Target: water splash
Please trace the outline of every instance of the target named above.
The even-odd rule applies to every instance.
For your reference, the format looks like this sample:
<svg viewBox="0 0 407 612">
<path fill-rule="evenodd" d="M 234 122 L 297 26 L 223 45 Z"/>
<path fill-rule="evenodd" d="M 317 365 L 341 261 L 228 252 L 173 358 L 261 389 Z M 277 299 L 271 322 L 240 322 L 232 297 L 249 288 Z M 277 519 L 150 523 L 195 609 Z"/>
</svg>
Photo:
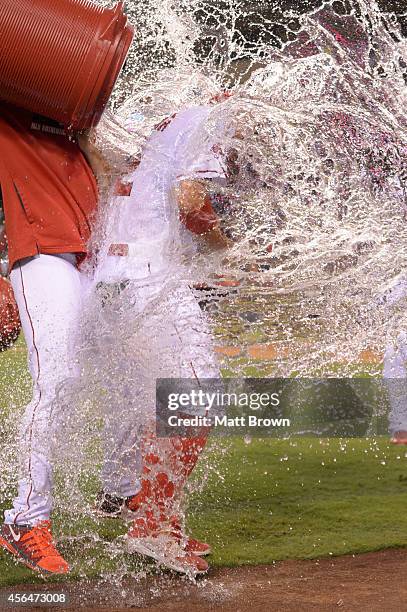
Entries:
<svg viewBox="0 0 407 612">
<path fill-rule="evenodd" d="M 211 253 L 197 237 L 185 263 L 184 245 L 179 246 L 179 222 L 174 219 L 171 277 L 141 305 L 137 300 L 138 286 L 126 282 L 112 286 L 90 284 L 87 309 L 78 331 L 80 378 L 62 383 L 58 397 L 60 433 L 56 440 L 58 475 L 57 510 L 71 521 L 70 543 L 78 518 L 88 520 L 90 534 L 95 526 L 91 500 L 99 488 L 103 451 L 114 442 L 103 431 L 103 421 L 122 424 L 123 431 L 135 432 L 153 415 L 152 383 L 164 366 L 176 370 L 173 346 L 163 339 L 159 319 L 172 313 L 168 298 L 179 283 L 207 285 L 196 295 L 205 303 L 218 349 L 238 349 L 222 362 L 223 372 L 237 375 L 356 374 L 367 369 L 360 354 L 370 351 L 370 374 L 380 374 L 383 349 L 405 325 L 405 297 L 389 290 L 403 280 L 406 266 L 406 96 L 405 77 L 407 48 L 394 17 L 380 12 L 375 2 L 329 2 L 303 15 L 277 6 L 264 15 L 240 1 L 225 0 L 214 5 L 198 0 L 173 3 L 166 0 L 128 2 L 128 11 L 138 35 L 113 98 L 110 115 L 102 123 L 95 140 L 108 154 L 117 174 L 144 151 L 145 143 L 155 125 L 175 112 L 208 102 L 227 88 L 234 94 L 212 105 L 208 118 L 194 136 L 185 155 L 192 155 L 209 140 L 221 145 L 231 171 L 228 183 L 215 186 L 223 231 L 234 242 L 228 252 Z M 115 202 L 106 196 L 93 240 L 95 253 L 107 245 L 106 224 Z M 116 541 L 91 539 L 86 532 L 83 547 L 98 546 L 113 558 L 123 557 Z M 203 474 L 222 472 L 222 449 L 216 449 L 204 465 Z M 118 585 L 124 575 L 138 576 L 140 571 L 126 558 L 114 569 Z M 9 490 L 10 473 L 2 476 L 2 494 Z M 111 577 L 112 569 L 107 563 L 98 572 Z M 140 451 L 136 434 L 128 448 Z M 9 456 L 11 446 L 7 437 L 5 447 Z M 131 124 L 131 136 L 124 131 Z"/>
<path fill-rule="evenodd" d="M 57 444 L 63 474 L 73 441 L 82 451 L 77 470 L 69 474 L 69 489 L 78 488 L 77 482 L 97 482 L 106 439 L 101 420 L 135 434 L 128 448 L 140 453 L 138 433 L 153 415 L 154 380 L 161 373 L 174 376 L 179 369 L 173 345 L 159 319 L 171 319 L 171 296 L 179 285 L 205 284 L 221 294 L 220 302 L 208 300 L 216 344 L 240 347 L 256 343 L 281 347 L 274 362 L 247 358 L 224 364 L 235 374 L 307 375 L 329 373 L 354 375 L 367 366 L 353 358 L 365 349 L 382 354 L 386 340 L 397 333 L 404 320 L 403 298 L 390 309 L 381 297 L 405 270 L 405 203 L 406 153 L 404 61 L 405 49 L 394 20 L 381 15 L 374 4 L 347 3 L 349 16 L 340 17 L 328 7 L 302 16 L 291 12 L 279 48 L 269 45 L 275 38 L 275 22 L 263 20 L 264 35 L 251 42 L 237 34 L 241 7 L 229 4 L 205 14 L 201 1 L 174 9 L 170 3 L 158 3 L 135 17 L 151 20 L 136 44 L 151 54 L 147 69 L 142 71 L 135 48 L 112 105 L 115 116 L 100 126 L 97 144 L 109 152 L 128 148 L 133 158 L 141 154 L 153 127 L 172 114 L 190 106 L 206 104 L 228 86 L 234 94 L 212 104 L 210 113 L 190 142 L 184 156 L 192 156 L 208 142 L 220 143 L 230 169 L 228 182 L 214 189 L 221 194 L 222 229 L 234 244 L 227 252 L 211 253 L 197 238 L 185 265 L 185 245 L 180 243 L 179 221 L 173 217 L 171 263 L 165 278 L 142 303 L 138 282 L 91 287 L 79 354 L 84 373 L 75 386 L 76 411 L 72 410 L 72 388 L 65 389 L 64 436 L 68 446 Z M 111 215 L 115 199 L 107 197 L 94 241 L 98 255 L 109 243 L 105 219 Z M 114 129 L 108 121 L 132 128 L 130 141 Z M 234 279 L 235 288 L 216 287 L 216 279 Z M 215 461 L 206 461 L 204 473 L 219 470 Z M 107 446 L 117 443 L 117 431 L 107 436 Z M 203 56 L 204 38 L 214 42 Z M 136 238 L 139 227 L 125 229 Z M 70 495 L 59 507 L 68 509 Z M 370 372 L 379 372 L 375 363 Z"/>
<path fill-rule="evenodd" d="M 210 115 L 190 145 L 192 153 L 208 141 L 219 142 L 235 174 L 221 190 L 226 207 L 220 208 L 223 230 L 235 243 L 225 256 L 209 253 L 201 244 L 183 274 L 192 282 L 214 286 L 213 276 L 235 278 L 239 288 L 224 300 L 215 317 L 218 328 L 223 328 L 218 342 L 245 346 L 245 339 L 252 332 L 268 343 L 282 345 L 289 358 L 277 360 L 274 370 L 277 374 L 328 372 L 355 373 L 354 357 L 367 350 L 380 361 L 386 342 L 394 339 L 403 323 L 404 299 L 390 308 L 384 307 L 386 290 L 399 282 L 405 268 L 406 143 L 405 94 L 406 45 L 394 16 L 381 13 L 375 3 L 355 2 L 326 3 L 305 15 L 275 7 L 264 17 L 254 10 L 250 14 L 244 3 L 226 2 L 215 8 L 200 1 L 178 4 L 149 2 L 144 12 L 128 8 L 133 20 L 150 19 L 148 28 L 139 27 L 136 43 L 112 106 L 121 122 L 126 122 L 135 111 L 145 118 L 133 132 L 133 142 L 141 149 L 153 126 L 171 114 L 189 106 L 206 103 L 226 87 L 234 94 L 213 107 Z M 259 320 L 242 324 L 238 314 L 248 304 Z M 100 142 L 111 132 L 101 127 Z M 149 56 L 145 70 L 139 66 Z M 233 339 L 226 331 L 233 326 Z"/>
</svg>

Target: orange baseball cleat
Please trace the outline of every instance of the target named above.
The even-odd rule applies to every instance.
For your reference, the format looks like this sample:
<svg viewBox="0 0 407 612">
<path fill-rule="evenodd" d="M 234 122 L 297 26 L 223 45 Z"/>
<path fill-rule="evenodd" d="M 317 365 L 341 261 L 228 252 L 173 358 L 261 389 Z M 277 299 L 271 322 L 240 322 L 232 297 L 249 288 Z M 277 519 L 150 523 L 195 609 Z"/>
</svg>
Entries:
<svg viewBox="0 0 407 612">
<path fill-rule="evenodd" d="M 205 560 L 200 556 L 191 552 L 186 551 L 181 542 L 169 531 L 154 531 L 149 529 L 146 523 L 141 520 L 136 520 L 126 537 L 126 547 L 128 552 L 135 553 L 152 558 L 165 567 L 182 574 L 185 574 L 193 578 L 208 571 L 209 567 Z"/>
<path fill-rule="evenodd" d="M 202 557 L 203 556 L 210 555 L 212 551 L 210 545 L 204 542 L 202 542 L 194 538 L 188 537 L 185 544 L 184 549 L 186 552 L 190 552 Z"/>
<path fill-rule="evenodd" d="M 204 542 L 198 540 L 194 538 L 186 536 L 181 526 L 181 522 L 178 517 L 172 517 L 170 523 L 171 521 L 171 532 L 174 538 L 176 538 L 185 551 L 199 556 L 203 556 L 210 555 L 212 551 L 210 545 Z"/>
<path fill-rule="evenodd" d="M 94 510 L 96 515 L 102 518 L 107 518 L 120 519 L 126 521 L 134 521 L 138 516 L 137 512 L 131 509 L 137 508 L 140 509 L 140 505 L 142 494 L 138 494 L 132 497 L 123 498 L 111 495 L 101 490 L 97 497 L 97 502 Z M 168 524 L 162 522 L 159 524 L 155 521 L 155 529 L 152 531 L 157 531 L 159 525 L 159 530 L 170 530 L 175 539 L 177 540 L 186 552 L 190 552 L 200 556 L 211 555 L 211 549 L 210 545 L 193 538 L 186 536 L 181 526 L 181 520 L 177 517 L 172 517 Z M 145 510 L 144 514 L 149 514 Z"/>
<path fill-rule="evenodd" d="M 24 525 L 4 524 L 0 530 L 0 545 L 13 555 L 21 562 L 31 569 L 46 574 L 65 574 L 69 572 L 69 566 L 56 549 L 52 537 L 50 521 L 44 521 L 34 526 Z"/>
</svg>

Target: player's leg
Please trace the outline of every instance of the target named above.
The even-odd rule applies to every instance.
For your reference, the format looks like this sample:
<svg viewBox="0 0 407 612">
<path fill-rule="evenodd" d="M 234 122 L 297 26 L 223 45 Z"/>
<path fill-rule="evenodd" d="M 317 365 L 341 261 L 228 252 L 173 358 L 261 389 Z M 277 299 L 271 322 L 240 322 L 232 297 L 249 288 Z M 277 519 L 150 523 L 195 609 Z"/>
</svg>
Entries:
<svg viewBox="0 0 407 612">
<path fill-rule="evenodd" d="M 142 467 L 140 449 L 140 431 L 144 415 L 140 411 L 143 401 L 141 397 L 143 382 L 139 364 L 139 349 L 134 327 L 134 320 L 140 313 L 133 301 L 133 295 L 127 287 L 128 283 L 123 284 L 98 286 L 93 298 L 101 305 L 101 311 L 104 316 L 103 345 L 94 348 L 104 357 L 98 363 L 98 373 L 103 391 L 99 407 L 104 419 L 103 441 L 104 445 L 104 460 L 101 472 L 102 489 L 97 498 L 96 511 L 101 517 L 132 519 L 127 514 L 126 501 L 132 498 L 140 489 L 140 475 Z M 126 304 L 131 314 L 131 321 L 126 325 Z M 129 327 L 129 332 L 124 337 L 120 335 L 120 330 Z"/>
<path fill-rule="evenodd" d="M 126 350 L 126 341 L 121 346 L 119 364 L 115 355 L 109 362 L 115 373 L 114 384 L 106 396 L 105 436 L 106 454 L 102 473 L 103 491 L 100 496 L 98 509 L 104 516 L 132 518 L 135 522 L 129 540 L 133 550 L 160 560 L 166 565 L 183 572 L 198 573 L 207 569 L 207 564 L 194 553 L 207 554 L 210 548 L 194 540 L 185 538 L 182 531 L 180 506 L 184 485 L 206 443 L 206 433 L 198 440 L 156 440 L 153 427 L 147 430 L 146 423 L 153 422 L 155 405 L 155 382 L 158 377 L 193 377 L 195 373 L 206 377 L 218 375 L 218 366 L 210 360 L 213 354 L 210 331 L 197 303 L 188 287 L 169 293 L 163 282 L 136 287 L 133 293 L 130 285 L 125 291 L 132 305 L 132 314 L 137 317 L 137 324 L 131 333 L 131 350 Z M 128 485 L 135 486 L 134 475 L 139 478 L 137 494 L 127 495 Z M 126 405 L 127 415 L 117 412 L 117 403 Z M 137 381 L 137 389 L 125 387 L 128 381 Z M 144 437 L 140 436 L 140 425 L 144 425 Z M 128 401 L 122 401 L 127 392 Z M 127 296 L 121 295 L 122 303 Z"/>
<path fill-rule="evenodd" d="M 134 395 L 130 386 L 116 377 L 113 385 L 110 386 L 110 392 L 114 386 L 114 392 L 111 396 L 108 391 L 105 397 L 106 407 L 104 421 L 104 461 L 101 472 L 102 490 L 98 495 L 96 510 L 99 515 L 110 518 L 119 517 L 123 519 L 131 518 L 131 513 L 128 509 L 128 503 L 140 490 L 140 476 L 142 469 L 142 462 L 140 448 L 140 420 L 134 400 Z M 127 372 L 129 364 L 125 363 L 123 367 Z M 115 405 L 115 411 L 111 407 Z"/>
<path fill-rule="evenodd" d="M 111 512 L 106 507 L 106 515 L 116 515 L 115 499 L 130 497 L 140 489 L 140 483 L 135 480 L 135 474 L 140 472 L 140 451 L 145 455 L 140 446 L 140 431 L 143 424 L 154 417 L 155 393 L 155 382 L 158 377 L 211 378 L 219 376 L 219 369 L 214 354 L 210 329 L 189 287 L 168 294 L 163 287 L 138 287 L 136 303 L 146 308 L 148 298 L 160 297 L 158 309 L 148 314 L 139 326 L 139 333 L 131 336 L 131 350 L 127 351 L 125 342 L 121 344 L 120 355 L 108 355 L 110 372 L 114 371 L 114 383 L 105 392 L 105 440 L 106 452 L 102 475 L 103 488 L 112 502 Z M 187 439 L 179 452 L 191 472 L 193 457 L 197 462 L 197 453 L 190 450 L 196 447 L 202 450 L 205 445 L 200 436 L 196 443 Z M 138 396 L 135 402 L 135 392 L 130 383 L 136 379 Z M 118 402 L 126 408 L 121 411 Z M 140 367 L 139 361 L 143 361 L 144 365 Z M 172 455 L 175 448 L 171 447 Z"/>
<path fill-rule="evenodd" d="M 398 336 L 395 344 L 390 344 L 386 349 L 384 361 L 384 377 L 386 381 L 390 400 L 389 430 L 392 436 L 392 441 L 397 444 L 407 444 L 407 370 L 406 366 L 407 360 L 407 334 L 402 331 Z"/>
<path fill-rule="evenodd" d="M 150 310 L 151 304 L 158 303 L 164 307 L 162 299 L 165 294 L 165 284 L 161 281 L 157 282 L 147 282 L 143 285 L 127 283 L 121 290 L 112 287 L 103 291 L 103 309 L 107 314 L 107 321 L 114 321 L 109 331 L 112 336 L 112 342 L 106 341 L 106 329 L 104 333 L 105 348 L 103 365 L 107 368 L 103 377 L 108 383 L 104 389 L 102 411 L 104 415 L 104 440 L 105 454 L 101 474 L 102 490 L 99 494 L 97 508 L 100 515 L 113 518 L 119 516 L 133 520 L 126 503 L 141 489 L 140 476 L 142 470 L 141 443 L 141 430 L 154 411 L 155 381 L 159 374 L 158 368 L 162 360 L 163 330 L 156 312 Z M 117 312 L 121 312 L 121 325 L 125 319 L 126 307 L 131 314 L 131 330 L 127 337 L 121 338 L 119 348 L 114 340 L 117 336 L 116 324 Z M 110 352 L 106 345 L 113 346 Z"/>
<path fill-rule="evenodd" d="M 52 470 L 50 457 L 57 406 L 55 399 L 57 387 L 62 381 L 76 373 L 76 368 L 73 343 L 76 324 L 81 310 L 81 276 L 76 267 L 74 256 L 40 255 L 17 263 L 10 274 L 28 350 L 29 367 L 33 382 L 33 397 L 26 409 L 20 433 L 20 475 L 17 494 L 12 508 L 6 511 L 1 536 L 2 545 L 33 569 L 45 572 L 67 572 L 69 567 L 53 546 L 50 525 L 50 516 L 52 508 Z"/>
<path fill-rule="evenodd" d="M 182 500 L 185 485 L 199 458 L 206 444 L 208 430 L 202 430 L 201 435 L 190 439 L 177 438 L 167 439 L 158 439 L 152 428 L 145 432 L 142 443 L 143 471 L 141 481 L 141 491 L 127 504 L 136 516 L 133 526 L 128 535 L 129 550 L 141 552 L 146 541 L 154 540 L 158 534 L 164 534 L 184 550 L 185 555 L 196 563 L 196 556 L 210 553 L 209 546 L 184 535 Z M 210 328 L 189 287 L 182 287 L 167 294 L 160 302 L 159 311 L 150 315 L 146 324 L 147 334 L 151 340 L 157 363 L 152 374 L 152 383 L 159 377 L 191 378 L 195 379 L 219 377 L 219 368 L 213 349 Z M 204 571 L 207 567 L 203 560 L 197 563 L 198 571 Z M 155 389 L 152 387 L 150 405 L 154 407 Z"/>
<path fill-rule="evenodd" d="M 220 378 L 219 365 L 214 351 L 212 334 L 205 314 L 201 310 L 191 290 L 187 287 L 182 287 L 168 298 L 171 305 L 167 308 L 172 315 L 168 321 L 169 328 L 173 330 L 170 344 L 174 354 L 179 356 L 177 370 L 173 372 L 172 376 L 182 378 L 189 378 L 195 380 L 198 385 L 201 379 Z M 208 554 L 210 550 L 209 546 L 193 539 L 185 537 L 183 521 L 184 513 L 181 509 L 186 482 L 193 471 L 206 445 L 209 432 L 209 428 L 201 428 L 200 435 L 190 438 L 183 438 L 177 437 L 170 439 L 170 448 L 163 459 L 170 468 L 174 487 L 173 496 L 166 498 L 162 520 L 169 520 L 174 531 L 178 538 L 182 538 L 187 549 L 200 554 Z M 158 439 L 158 443 L 164 444 L 166 442 Z M 161 495 L 157 488 L 157 496 Z"/>
</svg>

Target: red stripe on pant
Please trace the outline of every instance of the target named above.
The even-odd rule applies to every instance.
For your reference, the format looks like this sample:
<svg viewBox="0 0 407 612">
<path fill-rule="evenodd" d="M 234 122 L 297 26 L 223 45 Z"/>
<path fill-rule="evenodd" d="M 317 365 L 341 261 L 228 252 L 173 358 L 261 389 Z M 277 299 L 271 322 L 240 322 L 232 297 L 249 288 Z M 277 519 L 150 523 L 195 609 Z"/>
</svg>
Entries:
<svg viewBox="0 0 407 612">
<path fill-rule="evenodd" d="M 37 410 L 42 398 L 41 390 L 39 386 L 40 370 L 40 365 L 39 352 L 35 340 L 35 332 L 31 315 L 29 311 L 22 272 L 21 263 L 19 263 L 20 277 L 26 312 L 31 326 L 33 346 L 36 354 L 37 362 L 37 380 L 35 381 L 39 390 L 39 398 L 33 410 L 33 412 L 29 430 L 29 462 L 28 469 L 30 482 L 30 486 L 26 501 L 27 508 L 25 512 L 29 512 L 30 508 L 30 500 L 33 488 L 32 467 L 32 439 L 34 422 Z M 14 524 L 17 524 L 17 520 L 24 511 L 20 511 L 14 518 Z"/>
</svg>

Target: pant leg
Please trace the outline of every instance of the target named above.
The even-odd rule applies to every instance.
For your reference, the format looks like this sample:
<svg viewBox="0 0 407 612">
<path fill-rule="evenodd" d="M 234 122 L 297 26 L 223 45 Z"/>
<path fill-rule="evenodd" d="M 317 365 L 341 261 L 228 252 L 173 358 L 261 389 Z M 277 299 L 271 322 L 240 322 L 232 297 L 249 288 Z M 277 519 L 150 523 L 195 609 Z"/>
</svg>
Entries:
<svg viewBox="0 0 407 612">
<path fill-rule="evenodd" d="M 389 427 L 390 433 L 393 434 L 398 431 L 407 431 L 407 370 L 406 366 L 407 362 L 407 336 L 406 332 L 402 332 L 398 335 L 395 345 L 392 344 L 387 347 L 384 360 L 384 371 L 383 373 L 388 390 L 390 402 Z"/>
<path fill-rule="evenodd" d="M 128 374 L 129 383 L 123 386 L 121 396 L 127 405 L 127 414 L 119 418 L 113 403 L 105 418 L 105 461 L 102 470 L 102 481 L 104 490 L 109 493 L 126 497 L 135 494 L 140 487 L 139 475 L 143 461 L 140 434 L 151 430 L 155 415 L 155 386 L 157 378 L 216 378 L 220 376 L 218 364 L 213 347 L 213 341 L 209 325 L 205 315 L 201 310 L 191 290 L 187 285 L 168 291 L 161 286 L 144 285 L 136 288 L 131 298 L 134 308 L 134 316 L 145 309 L 145 316 L 138 320 L 136 329 L 131 336 L 132 356 L 123 348 L 123 357 L 126 361 L 121 369 Z M 155 296 L 158 296 L 156 307 L 150 308 Z M 133 388 L 129 380 L 133 379 Z"/>
<path fill-rule="evenodd" d="M 19 310 L 28 352 L 29 369 L 33 380 L 33 397 L 26 409 L 20 433 L 19 447 L 20 459 L 20 474 L 17 496 L 14 500 L 13 508 L 5 512 L 6 523 L 33 524 L 49 518 L 52 507 L 52 469 L 50 461 L 50 451 L 52 444 L 54 411 L 57 405 L 55 401 L 58 385 L 65 379 L 76 374 L 76 365 L 74 357 L 74 337 L 76 324 L 81 310 L 81 275 L 74 264 L 74 256 L 40 255 L 17 263 L 11 273 L 11 280 Z"/>
<path fill-rule="evenodd" d="M 134 393 L 130 385 L 120 385 L 117 380 L 109 381 L 112 386 L 118 385 L 112 396 L 108 393 L 106 397 L 107 405 L 105 412 L 103 437 L 104 441 L 104 461 L 101 473 L 102 486 L 104 491 L 112 495 L 127 498 L 135 495 L 140 490 L 141 456 L 139 447 L 140 433 L 140 420 L 137 413 L 137 406 L 134 406 Z M 119 395 L 121 406 L 118 410 L 115 400 Z"/>
<path fill-rule="evenodd" d="M 155 307 L 147 310 L 140 325 L 136 336 L 138 345 L 144 349 L 140 352 L 143 363 L 140 370 L 148 372 L 149 376 L 143 383 L 149 392 L 148 405 L 149 414 L 154 417 L 155 407 L 155 386 L 157 378 L 216 378 L 220 376 L 219 364 L 214 350 L 212 334 L 206 313 L 202 312 L 192 290 L 186 284 L 179 287 L 165 289 L 156 302 Z M 137 298 L 143 305 L 146 301 L 145 295 L 151 295 L 152 287 L 139 287 Z"/>
</svg>

